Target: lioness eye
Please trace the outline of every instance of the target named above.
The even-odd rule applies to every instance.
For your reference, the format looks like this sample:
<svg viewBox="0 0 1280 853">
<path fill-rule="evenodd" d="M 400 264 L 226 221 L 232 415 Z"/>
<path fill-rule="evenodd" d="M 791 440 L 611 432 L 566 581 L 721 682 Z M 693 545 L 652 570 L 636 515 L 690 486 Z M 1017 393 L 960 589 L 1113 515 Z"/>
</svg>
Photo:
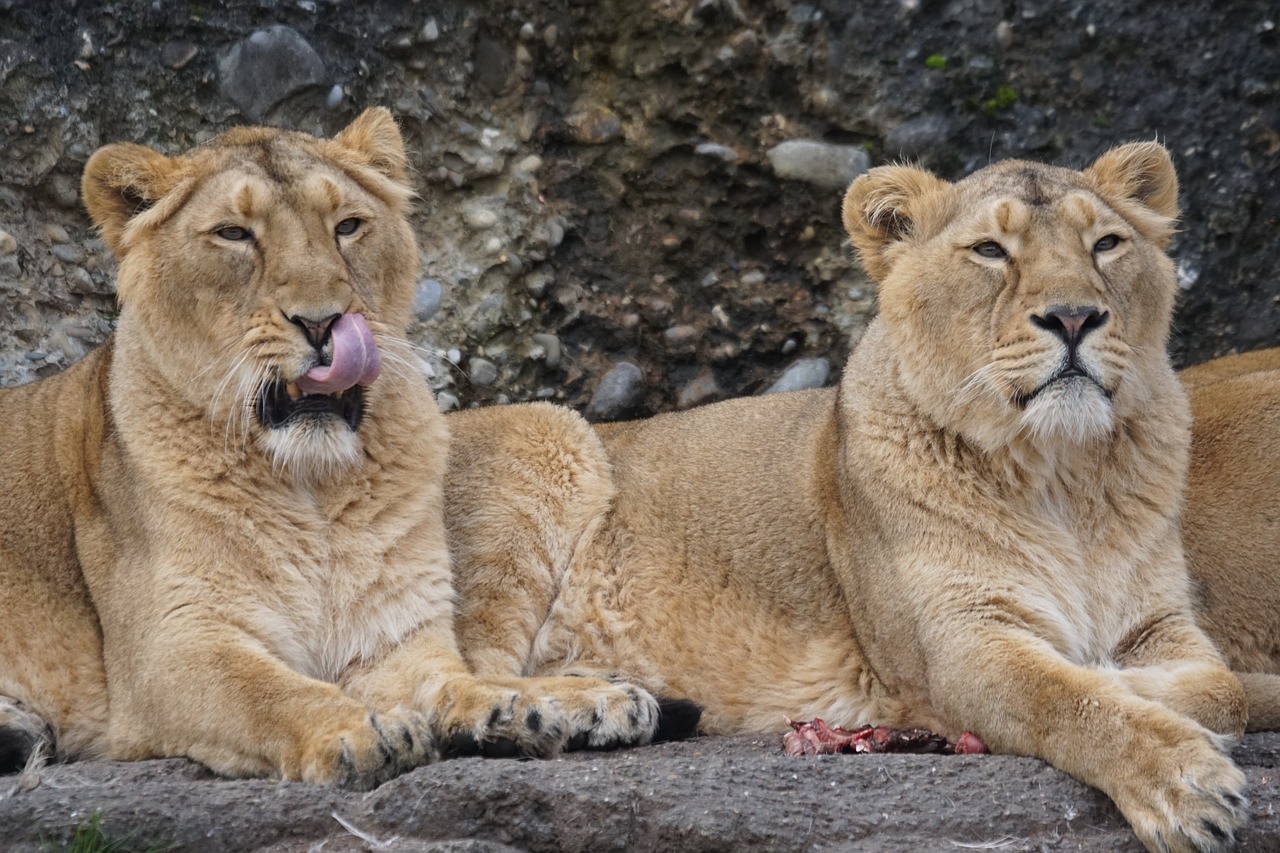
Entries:
<svg viewBox="0 0 1280 853">
<path fill-rule="evenodd" d="M 357 231 L 362 223 L 362 220 L 355 218 L 349 218 L 343 220 L 336 225 L 335 232 L 338 236 L 349 236 Z"/>
<path fill-rule="evenodd" d="M 1100 238 L 1094 245 L 1093 250 L 1095 253 L 1111 251 L 1119 245 L 1121 238 L 1117 235 L 1111 234 Z"/>
<path fill-rule="evenodd" d="M 241 241 L 252 240 L 254 236 L 252 230 L 237 226 L 226 226 L 216 230 L 214 233 L 223 239 L 230 241 Z"/>
<path fill-rule="evenodd" d="M 973 251 L 980 256 L 989 259 L 1004 259 L 1008 257 L 1006 250 L 999 244 L 993 241 L 986 241 L 973 246 Z"/>
</svg>

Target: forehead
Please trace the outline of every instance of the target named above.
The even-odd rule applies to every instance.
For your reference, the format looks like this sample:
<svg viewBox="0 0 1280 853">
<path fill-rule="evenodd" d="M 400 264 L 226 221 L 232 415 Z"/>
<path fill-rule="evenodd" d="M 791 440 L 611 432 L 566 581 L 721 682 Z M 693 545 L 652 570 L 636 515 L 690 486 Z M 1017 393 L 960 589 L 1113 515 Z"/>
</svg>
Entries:
<svg viewBox="0 0 1280 853">
<path fill-rule="evenodd" d="M 976 172 L 956 185 L 963 195 L 967 206 L 984 219 L 994 216 L 1002 228 L 1017 226 L 1013 230 L 1048 222 L 1068 220 L 1075 225 L 1087 227 L 1106 215 L 1107 208 L 1083 174 L 1066 169 L 1019 161 L 1011 161 Z"/>
<path fill-rule="evenodd" d="M 250 195 L 259 201 L 274 199 L 288 202 L 293 205 L 305 205 L 331 208 L 352 197 L 365 195 L 360 186 L 320 152 L 311 138 L 301 134 L 279 132 L 268 135 L 257 135 L 241 138 L 228 134 L 216 140 L 196 156 L 207 159 L 206 178 L 196 190 L 195 196 L 222 197 L 231 201 L 247 199 Z"/>
</svg>

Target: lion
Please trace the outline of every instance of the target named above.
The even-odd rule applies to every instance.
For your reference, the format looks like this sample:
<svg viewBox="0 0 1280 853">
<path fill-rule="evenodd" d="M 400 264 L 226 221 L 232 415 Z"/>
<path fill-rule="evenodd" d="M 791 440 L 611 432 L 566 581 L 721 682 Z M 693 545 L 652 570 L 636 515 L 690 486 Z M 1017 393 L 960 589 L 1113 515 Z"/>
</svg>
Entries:
<svg viewBox="0 0 1280 853">
<path fill-rule="evenodd" d="M 1280 485 L 1280 348 L 1224 357 L 1181 371 L 1193 409 L 1193 436 L 1183 532 L 1190 569 L 1200 605 L 1200 622 L 1245 684 L 1249 697 L 1249 728 L 1255 730 L 1280 730 L 1280 516 L 1277 512 Z"/>
<path fill-rule="evenodd" d="M 444 506 L 460 599 L 458 630 L 464 657 L 480 677 L 577 675 L 627 678 L 654 694 L 687 698 L 701 707 L 705 733 L 779 732 L 786 716 L 931 729 L 953 739 L 972 730 L 995 752 L 1039 757 L 1109 795 L 1151 851 L 1226 849 L 1245 818 L 1244 777 L 1226 752 L 1246 727 L 1246 692 L 1201 626 L 1179 534 L 1190 442 L 1190 405 L 1165 351 L 1177 285 L 1167 248 L 1177 212 L 1177 179 L 1167 150 L 1152 142 L 1116 147 L 1081 172 L 1015 160 L 992 165 L 954 184 L 910 166 L 877 167 L 851 184 L 843 203 L 843 224 L 879 290 L 880 313 L 850 356 L 838 388 L 733 400 L 637 422 L 592 427 L 571 411 L 539 403 L 455 413 Z"/>
<path fill-rule="evenodd" d="M 186 756 L 232 777 L 268 777 L 366 789 L 438 756 L 466 752 L 546 756 L 568 745 L 598 747 L 648 742 L 655 730 L 658 705 L 646 691 L 601 679 L 475 677 L 465 664 L 454 633 L 455 593 L 441 510 L 449 434 L 406 338 L 420 257 L 406 216 L 411 198 L 404 145 L 389 111 L 371 108 L 330 140 L 269 128 L 236 128 L 178 157 L 133 144 L 110 145 L 93 154 L 82 177 L 85 206 L 118 261 L 119 325 L 108 342 L 59 376 L 0 393 L 0 762 L 12 772 L 45 740 L 60 759 Z"/>
</svg>

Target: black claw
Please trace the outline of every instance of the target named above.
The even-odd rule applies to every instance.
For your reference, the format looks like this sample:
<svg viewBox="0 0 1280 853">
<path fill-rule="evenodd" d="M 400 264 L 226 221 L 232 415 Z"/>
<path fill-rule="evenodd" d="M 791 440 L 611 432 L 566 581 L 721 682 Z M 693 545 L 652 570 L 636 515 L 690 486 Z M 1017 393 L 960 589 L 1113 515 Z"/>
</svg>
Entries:
<svg viewBox="0 0 1280 853">
<path fill-rule="evenodd" d="M 1206 819 L 1201 821 L 1202 827 L 1219 841 L 1225 841 L 1230 837 L 1230 833 L 1225 830 L 1214 823 Z"/>
<path fill-rule="evenodd" d="M 481 753 L 480 743 L 474 735 L 469 732 L 457 732 L 450 736 L 445 752 L 446 757 L 450 758 L 477 755 Z"/>
<path fill-rule="evenodd" d="M 484 756 L 490 758 L 510 758 L 516 756 L 519 751 L 515 741 L 509 738 L 501 737 L 490 741 L 485 741 L 482 745 L 481 749 Z"/>
</svg>

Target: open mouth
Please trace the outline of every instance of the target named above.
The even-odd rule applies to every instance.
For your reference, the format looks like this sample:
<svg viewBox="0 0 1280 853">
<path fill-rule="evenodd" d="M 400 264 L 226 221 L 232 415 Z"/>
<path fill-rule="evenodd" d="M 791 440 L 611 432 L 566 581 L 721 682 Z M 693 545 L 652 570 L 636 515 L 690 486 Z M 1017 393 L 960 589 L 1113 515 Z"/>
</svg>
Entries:
<svg viewBox="0 0 1280 853">
<path fill-rule="evenodd" d="M 353 432 L 358 430 L 363 414 L 363 386 L 355 385 L 345 390 L 329 394 L 303 394 L 296 383 L 279 379 L 264 387 L 256 402 L 255 409 L 260 422 L 266 427 L 272 429 L 283 428 L 296 421 L 309 419 L 318 420 L 328 417 L 337 417 L 343 420 Z"/>
</svg>

